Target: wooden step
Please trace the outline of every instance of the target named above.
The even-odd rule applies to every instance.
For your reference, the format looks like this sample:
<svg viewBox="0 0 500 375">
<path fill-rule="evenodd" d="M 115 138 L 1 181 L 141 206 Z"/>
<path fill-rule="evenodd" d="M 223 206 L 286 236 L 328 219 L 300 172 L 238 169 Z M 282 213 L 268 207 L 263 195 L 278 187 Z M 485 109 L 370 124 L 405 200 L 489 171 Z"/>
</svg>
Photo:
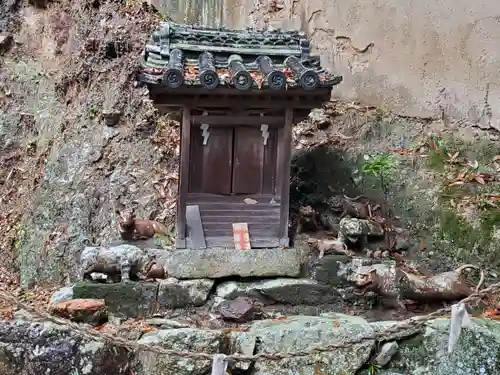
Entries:
<svg viewBox="0 0 500 375">
<path fill-rule="evenodd" d="M 280 216 L 275 214 L 269 214 L 265 213 L 261 215 L 233 215 L 235 216 L 205 214 L 201 216 L 203 225 L 207 224 L 216 224 L 218 223 L 222 225 L 236 223 L 258 224 L 279 225 L 280 220 Z"/>
<path fill-rule="evenodd" d="M 216 230 L 225 230 L 232 231 L 233 227 L 232 222 L 228 223 L 209 223 L 203 222 L 202 225 L 205 232 Z M 257 223 L 259 224 L 248 223 L 249 232 L 262 231 L 277 230 L 279 226 L 279 222 L 273 225 L 269 223 Z"/>
<path fill-rule="evenodd" d="M 276 210 L 279 212 L 280 208 L 280 204 L 273 204 L 265 203 L 249 205 L 244 203 L 232 203 L 208 202 L 198 203 L 188 202 L 187 206 L 188 205 L 193 205 L 195 204 L 199 206 L 200 212 L 207 211 L 214 211 L 212 210 L 224 211 L 228 210 L 233 211 L 242 211 L 246 212 L 253 211 L 262 211 L 269 210 L 271 211 Z"/>
<path fill-rule="evenodd" d="M 187 199 L 188 204 L 213 203 L 241 203 L 245 204 L 244 201 L 247 197 L 256 201 L 257 201 L 257 204 L 269 204 L 273 199 L 273 195 L 249 195 L 245 194 L 231 195 L 201 194 L 203 193 L 189 193 Z M 274 197 L 274 201 L 279 205 L 280 201 L 280 197 Z"/>
<path fill-rule="evenodd" d="M 263 229 L 256 230 L 249 229 L 250 239 L 254 238 L 265 237 L 277 237 L 279 233 L 278 227 L 273 228 Z M 204 230 L 205 238 L 212 236 L 213 237 L 225 237 L 223 236 L 233 237 L 233 231 L 231 227 L 231 229 L 223 228 L 218 229 Z"/>
<path fill-rule="evenodd" d="M 235 249 L 233 236 L 228 236 L 216 237 L 210 236 L 205 238 L 206 243 L 207 247 L 214 248 L 220 247 L 222 248 Z M 279 241 L 278 237 L 254 237 L 250 236 L 250 243 L 252 248 L 279 248 Z M 191 240 L 187 237 L 187 248 L 193 247 Z M 201 248 L 200 251 L 204 251 Z M 278 251 L 280 249 L 275 249 Z"/>
</svg>

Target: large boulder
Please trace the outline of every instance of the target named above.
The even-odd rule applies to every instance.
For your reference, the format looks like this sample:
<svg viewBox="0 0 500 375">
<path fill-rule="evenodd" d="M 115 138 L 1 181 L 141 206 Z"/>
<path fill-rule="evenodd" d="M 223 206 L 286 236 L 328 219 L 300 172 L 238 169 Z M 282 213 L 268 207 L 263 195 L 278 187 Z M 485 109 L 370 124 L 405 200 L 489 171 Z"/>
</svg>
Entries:
<svg viewBox="0 0 500 375">
<path fill-rule="evenodd" d="M 178 328 L 180 329 L 162 330 L 147 334 L 138 341 L 142 344 L 149 345 L 155 345 L 169 349 L 208 353 L 209 354 L 215 354 L 221 352 L 225 334 L 221 331 L 206 330 L 190 328 Z M 141 352 L 138 356 L 139 361 L 138 366 L 138 373 L 146 375 L 162 375 L 166 374 L 187 375 L 205 375 L 210 373 L 211 366 L 211 362 L 207 360 L 195 360 L 188 358 L 177 356 L 170 356 L 160 355 L 149 352 Z"/>
<path fill-rule="evenodd" d="M 253 325 L 249 332 L 257 337 L 258 342 L 257 353 L 290 352 L 306 351 L 316 347 L 323 347 L 335 344 L 341 344 L 346 340 L 351 340 L 372 334 L 374 330 L 365 319 L 339 314 L 331 318 L 304 316 L 297 316 L 275 321 L 269 320 L 258 322 Z M 325 352 L 304 357 L 293 357 L 277 361 L 265 360 L 256 362 L 252 375 L 297 375 L 337 374 L 354 375 L 365 364 L 375 346 L 375 342 L 370 340 L 362 343 L 350 346 L 345 349 L 336 349 L 329 352 Z"/>
<path fill-rule="evenodd" d="M 463 329 L 457 344 L 453 352 L 448 355 L 448 340 L 450 321 L 444 318 L 434 320 L 428 323 L 423 333 L 410 338 L 399 341 L 399 353 L 389 364 L 386 370 L 378 373 L 382 375 L 389 375 L 395 372 L 403 374 L 422 375 L 434 375 L 467 374 L 489 375 L 500 374 L 500 323 L 488 319 L 474 318 L 472 327 Z"/>
<path fill-rule="evenodd" d="M 0 375 L 17 375 L 21 374 L 32 375 L 42 374 L 61 375 L 77 374 L 94 375 L 130 375 L 130 370 L 127 365 L 131 359 L 128 350 L 100 342 L 83 340 L 78 334 L 74 334 L 67 328 L 47 322 L 39 323 L 31 323 L 26 321 L 0 322 Z"/>
</svg>

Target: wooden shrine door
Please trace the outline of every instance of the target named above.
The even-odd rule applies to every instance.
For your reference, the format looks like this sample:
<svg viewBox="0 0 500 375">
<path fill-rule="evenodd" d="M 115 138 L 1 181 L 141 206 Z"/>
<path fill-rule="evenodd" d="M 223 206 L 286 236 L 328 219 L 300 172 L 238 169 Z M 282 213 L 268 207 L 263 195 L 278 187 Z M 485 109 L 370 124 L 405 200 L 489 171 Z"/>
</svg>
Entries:
<svg viewBox="0 0 500 375">
<path fill-rule="evenodd" d="M 251 195 L 274 194 L 276 182 L 277 134 L 276 129 L 271 129 L 267 132 L 263 132 L 257 127 L 243 126 L 231 127 L 213 126 L 204 132 L 199 126 L 194 126 L 191 130 L 190 170 L 189 193 L 207 193 L 223 195 L 231 195 L 242 194 Z"/>
</svg>

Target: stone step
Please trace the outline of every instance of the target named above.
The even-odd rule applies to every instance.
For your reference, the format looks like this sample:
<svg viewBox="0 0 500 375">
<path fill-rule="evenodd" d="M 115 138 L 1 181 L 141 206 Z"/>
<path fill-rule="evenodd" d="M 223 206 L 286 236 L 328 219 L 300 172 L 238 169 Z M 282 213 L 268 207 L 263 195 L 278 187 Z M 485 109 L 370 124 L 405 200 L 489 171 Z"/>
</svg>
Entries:
<svg viewBox="0 0 500 375">
<path fill-rule="evenodd" d="M 73 286 L 73 298 L 98 299 L 104 299 L 110 313 L 119 318 L 148 318 L 157 314 L 161 314 L 172 309 L 201 306 L 205 304 L 213 287 L 214 281 L 207 279 L 187 280 L 168 279 L 150 283 L 142 282 L 98 283 L 86 281 L 79 282 Z"/>
</svg>

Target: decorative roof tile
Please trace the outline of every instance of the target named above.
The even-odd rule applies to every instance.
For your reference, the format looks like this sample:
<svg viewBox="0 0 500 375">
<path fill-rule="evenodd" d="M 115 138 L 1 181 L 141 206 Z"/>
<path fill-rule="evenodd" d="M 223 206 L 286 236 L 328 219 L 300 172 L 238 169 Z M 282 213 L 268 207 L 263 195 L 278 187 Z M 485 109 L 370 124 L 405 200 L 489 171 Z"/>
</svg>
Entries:
<svg viewBox="0 0 500 375">
<path fill-rule="evenodd" d="M 209 90 L 219 87 L 230 87 L 244 91 L 250 89 L 266 89 L 279 90 L 296 89 L 313 90 L 317 88 L 331 88 L 342 81 L 342 77 L 321 68 L 319 56 L 310 56 L 310 44 L 305 33 L 297 31 L 276 31 L 232 30 L 224 28 L 205 28 L 162 22 L 157 31 L 153 33 L 144 51 L 143 62 L 138 80 L 144 84 L 164 86 L 169 89 L 190 86 Z"/>
</svg>

